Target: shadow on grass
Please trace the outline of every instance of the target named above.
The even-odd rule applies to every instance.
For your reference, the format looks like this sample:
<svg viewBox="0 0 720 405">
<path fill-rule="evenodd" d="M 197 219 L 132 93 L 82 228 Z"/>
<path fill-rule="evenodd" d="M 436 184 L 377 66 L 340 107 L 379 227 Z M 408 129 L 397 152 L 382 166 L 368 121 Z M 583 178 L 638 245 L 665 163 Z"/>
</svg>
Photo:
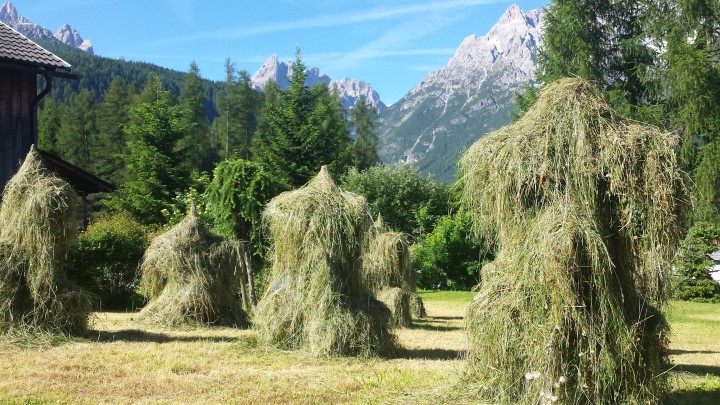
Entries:
<svg viewBox="0 0 720 405">
<path fill-rule="evenodd" d="M 701 376 L 711 375 L 720 376 L 720 366 L 708 365 L 682 364 L 678 364 L 672 369 L 675 371 L 685 372 Z M 719 400 L 716 404 L 720 404 Z"/>
<path fill-rule="evenodd" d="M 672 349 L 668 351 L 670 355 L 694 354 L 720 354 L 720 352 L 711 350 L 684 350 Z"/>
<path fill-rule="evenodd" d="M 710 391 L 690 391 L 674 393 L 670 394 L 663 403 L 667 405 L 715 405 L 720 404 L 720 390 L 712 390 Z"/>
<path fill-rule="evenodd" d="M 429 316 L 425 319 L 431 319 L 445 321 L 461 321 L 465 318 L 461 316 Z"/>
<path fill-rule="evenodd" d="M 454 360 L 459 359 L 464 355 L 464 351 L 441 349 L 406 349 L 404 348 L 399 350 L 392 358 L 401 359 L 417 359 L 440 360 Z"/>
<path fill-rule="evenodd" d="M 233 342 L 239 339 L 235 337 L 217 336 L 171 336 L 161 333 L 156 333 L 135 329 L 126 329 L 128 330 L 110 331 L 89 331 L 85 336 L 87 339 L 103 343 L 120 342 L 155 343 L 184 342 L 208 341 L 217 342 Z"/>
<path fill-rule="evenodd" d="M 426 320 L 413 320 L 411 327 L 410 325 L 410 329 L 420 329 L 430 331 L 448 332 L 453 331 L 462 330 L 463 328 L 459 326 L 451 326 L 431 324 L 428 322 L 433 322 L 433 320 L 429 320 L 425 319 Z"/>
</svg>

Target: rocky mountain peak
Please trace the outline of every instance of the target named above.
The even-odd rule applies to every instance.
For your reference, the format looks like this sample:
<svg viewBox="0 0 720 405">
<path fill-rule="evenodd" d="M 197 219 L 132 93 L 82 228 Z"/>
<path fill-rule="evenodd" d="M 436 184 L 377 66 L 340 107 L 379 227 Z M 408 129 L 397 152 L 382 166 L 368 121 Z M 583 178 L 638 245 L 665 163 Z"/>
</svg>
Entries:
<svg viewBox="0 0 720 405">
<path fill-rule="evenodd" d="M 358 98 L 362 95 L 379 111 L 383 111 L 387 108 L 380 98 L 377 92 L 367 83 L 363 81 L 345 78 L 336 80 L 321 72 L 319 68 L 315 67 L 310 67 L 306 69 L 306 85 L 311 86 L 320 83 L 327 85 L 331 89 L 336 88 L 342 100 L 344 108 L 350 108 L 355 105 Z M 252 75 L 251 80 L 253 87 L 258 90 L 262 90 L 269 81 L 273 80 L 283 89 L 288 87 L 294 64 L 290 61 L 286 62 L 281 62 L 275 53 L 268 58 L 256 72 Z"/>
<path fill-rule="evenodd" d="M 92 42 L 89 40 L 84 40 L 76 29 L 66 23 L 57 30 L 53 35 L 58 40 L 71 46 L 76 47 L 82 50 L 87 52 L 92 53 Z"/>
<path fill-rule="evenodd" d="M 381 124 L 378 132 L 383 146 L 380 152 L 383 161 L 390 164 L 399 162 L 416 165 L 423 172 L 433 174 L 437 179 L 451 181 L 454 177 L 455 163 L 462 148 L 467 147 L 484 134 L 506 124 L 513 108 L 513 94 L 525 85 L 534 83 L 535 63 L 538 50 L 542 43 L 542 12 L 535 10 L 525 13 L 516 5 L 512 5 L 500 17 L 496 23 L 484 36 L 470 35 L 463 40 L 453 56 L 444 68 L 431 72 L 414 88 L 381 116 Z"/>
<path fill-rule="evenodd" d="M 89 53 L 93 53 L 92 43 L 88 40 L 83 40 L 79 33 L 73 28 L 66 23 L 54 33 L 46 28 L 39 25 L 35 24 L 20 14 L 11 2 L 6 2 L 0 9 L 0 21 L 11 27 L 27 37 L 33 39 L 47 40 L 56 39 L 71 46 L 78 48 Z"/>
</svg>

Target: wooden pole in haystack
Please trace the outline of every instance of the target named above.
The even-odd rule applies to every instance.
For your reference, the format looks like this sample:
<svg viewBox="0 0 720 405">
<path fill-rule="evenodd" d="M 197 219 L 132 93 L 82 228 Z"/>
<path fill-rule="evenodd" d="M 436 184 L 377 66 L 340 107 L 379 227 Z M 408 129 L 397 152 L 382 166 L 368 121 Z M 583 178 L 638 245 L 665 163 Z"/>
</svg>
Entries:
<svg viewBox="0 0 720 405">
<path fill-rule="evenodd" d="M 466 379 L 483 399 L 503 403 L 657 403 L 667 390 L 667 323 L 661 311 L 667 299 L 671 260 L 681 231 L 684 189 L 676 158 L 676 136 L 624 118 L 611 109 L 591 83 L 580 79 L 563 79 L 549 85 L 522 119 L 478 140 L 460 160 L 464 189 L 461 203 L 472 215 L 475 231 L 495 239 L 498 247 L 497 259 L 484 275 L 480 290 L 470 306 L 466 317 L 469 351 Z"/>
</svg>

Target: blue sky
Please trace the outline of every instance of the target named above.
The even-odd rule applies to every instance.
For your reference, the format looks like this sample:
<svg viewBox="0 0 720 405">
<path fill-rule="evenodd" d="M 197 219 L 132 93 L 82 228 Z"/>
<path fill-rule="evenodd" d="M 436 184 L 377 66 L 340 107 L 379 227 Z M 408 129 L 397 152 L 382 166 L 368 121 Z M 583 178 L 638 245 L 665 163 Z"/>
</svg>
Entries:
<svg viewBox="0 0 720 405">
<path fill-rule="evenodd" d="M 75 27 L 85 39 L 92 39 L 96 54 L 112 58 L 123 57 L 128 60 L 149 62 L 185 72 L 193 60 L 197 62 L 203 77 L 213 80 L 224 80 L 224 60 L 230 56 L 237 68 L 247 70 L 251 75 L 272 53 L 277 53 L 281 60 L 293 60 L 295 47 L 300 47 L 306 64 L 316 67 L 333 78 L 346 77 L 368 81 L 388 105 L 397 101 L 431 71 L 443 67 L 465 37 L 472 34 L 484 35 L 511 4 L 516 3 L 525 11 L 547 6 L 548 0 L 507 1 L 501 0 L 320 0 L 311 1 L 289 0 L 241 1 L 159 0 L 14 0 L 13 4 L 21 15 L 54 31 L 65 22 Z"/>
</svg>

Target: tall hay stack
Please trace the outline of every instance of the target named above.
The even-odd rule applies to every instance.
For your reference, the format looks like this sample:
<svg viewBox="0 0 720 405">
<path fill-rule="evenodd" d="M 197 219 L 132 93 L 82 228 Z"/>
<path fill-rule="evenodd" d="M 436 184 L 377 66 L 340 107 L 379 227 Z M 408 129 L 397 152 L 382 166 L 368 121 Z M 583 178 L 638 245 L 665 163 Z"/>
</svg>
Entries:
<svg viewBox="0 0 720 405">
<path fill-rule="evenodd" d="M 66 334 L 80 334 L 86 331 L 88 315 L 93 308 L 88 294 L 67 279 L 68 256 L 79 231 L 80 199 L 69 184 L 49 171 L 33 146 L 19 170 L 6 185 L 0 207 L 0 332 L 46 332 Z"/>
<path fill-rule="evenodd" d="M 394 348 L 394 338 L 389 329 L 389 312 L 383 304 L 375 300 L 363 274 L 362 255 L 371 220 L 364 198 L 341 190 L 335 183 L 324 166 L 318 175 L 300 189 L 280 194 L 268 203 L 264 212 L 264 220 L 273 242 L 270 254 L 272 266 L 266 291 L 257 308 L 254 326 L 261 340 L 284 348 L 303 349 L 316 356 L 349 355 L 366 356 L 388 352 Z"/>
<path fill-rule="evenodd" d="M 141 267 L 142 276 L 140 290 L 150 300 L 140 313 L 140 321 L 167 326 L 187 326 L 216 325 L 240 327 L 247 327 L 249 323 L 247 316 L 241 307 L 236 295 L 240 287 L 241 278 L 245 271 L 242 253 L 248 247 L 238 241 L 228 240 L 211 232 L 197 215 L 193 205 L 190 213 L 179 223 L 164 233 L 154 238 L 145 253 Z"/>
<path fill-rule="evenodd" d="M 668 133 L 624 119 L 611 109 L 591 83 L 578 79 L 564 79 L 549 85 L 522 119 L 477 141 L 460 161 L 465 187 L 462 201 L 472 214 L 476 231 L 496 237 L 499 250 L 493 266 L 485 274 L 481 289 L 470 305 L 466 319 L 470 350 L 466 377 L 483 398 L 502 403 L 657 403 L 666 390 L 668 324 L 660 310 L 667 298 L 671 259 L 681 228 L 681 199 L 685 193 L 675 156 L 677 139 Z"/>
<path fill-rule="evenodd" d="M 391 310 L 391 321 L 396 326 L 410 326 L 413 317 L 420 318 L 425 316 L 424 306 L 416 291 L 416 282 L 415 275 L 412 270 L 408 238 L 405 234 L 386 230 L 380 215 L 369 232 L 367 251 L 364 255 L 365 272 L 368 284 L 373 290 L 377 298 Z"/>
</svg>

